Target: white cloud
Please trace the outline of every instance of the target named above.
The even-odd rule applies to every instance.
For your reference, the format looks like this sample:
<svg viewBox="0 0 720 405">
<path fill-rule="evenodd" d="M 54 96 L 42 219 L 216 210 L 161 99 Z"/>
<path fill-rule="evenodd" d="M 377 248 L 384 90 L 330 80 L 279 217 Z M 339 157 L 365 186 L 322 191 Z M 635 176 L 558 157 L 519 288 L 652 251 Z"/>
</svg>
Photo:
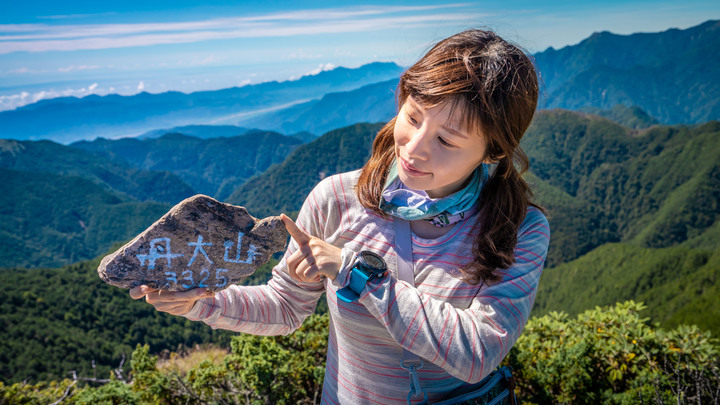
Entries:
<svg viewBox="0 0 720 405">
<path fill-rule="evenodd" d="M 303 77 L 316 75 L 320 73 L 325 71 L 329 71 L 334 69 L 338 66 L 332 63 L 327 63 L 325 64 L 320 64 L 317 68 L 312 70 L 304 75 L 294 75 L 288 78 L 289 81 L 294 81 L 298 80 Z"/>
<path fill-rule="evenodd" d="M 63 90 L 47 89 L 49 90 L 42 90 L 32 93 L 24 91 L 17 94 L 5 95 L 0 95 L 0 111 L 10 110 L 42 100 L 60 97 L 83 97 L 92 94 L 98 94 L 102 95 L 114 92 L 114 87 L 107 90 L 99 87 L 98 83 L 93 83 L 87 87 L 77 88 L 67 88 Z"/>
<path fill-rule="evenodd" d="M 49 92 L 43 91 L 42 91 L 34 93 L 31 101 L 36 102 L 42 99 L 47 98 L 53 98 L 53 94 L 49 97 L 47 97 L 48 93 Z M 57 93 L 57 96 L 61 95 L 61 93 Z"/>
<path fill-rule="evenodd" d="M 325 63 L 327 64 L 322 64 L 318 66 L 319 67 L 307 73 L 307 75 L 311 76 L 312 75 L 316 75 L 324 71 L 329 71 L 334 69 L 338 66 L 332 63 Z"/>
<path fill-rule="evenodd" d="M 21 93 L 12 95 L 0 96 L 0 111 L 4 110 L 8 110 L 33 102 L 28 92 L 22 91 Z"/>
<path fill-rule="evenodd" d="M 422 14 L 431 11 L 446 10 L 467 6 L 467 4 L 450 4 L 444 5 L 410 6 L 378 6 L 350 7 L 320 10 L 302 10 L 247 17 L 220 18 L 200 21 L 126 24 L 67 24 L 63 25 L 33 24 L 12 24 L 0 25 L 0 53 L 87 50 L 198 42 L 219 39 L 273 37 L 384 30 L 391 26 L 395 29 L 437 23 L 471 21 L 481 16 L 464 11 Z"/>
<path fill-rule="evenodd" d="M 91 18 L 102 17 L 116 14 L 112 12 L 104 12 L 106 13 L 83 14 L 75 14 L 61 15 L 39 16 L 36 18 L 41 19 L 47 19 L 51 20 L 70 19 Z"/>
<path fill-rule="evenodd" d="M 22 68 L 15 69 L 8 72 L 8 73 L 15 74 L 23 74 L 30 73 L 31 71 L 30 69 L 26 67 L 22 67 Z"/>
<path fill-rule="evenodd" d="M 65 73 L 75 71 L 89 70 L 100 69 L 101 67 L 102 66 L 94 65 L 69 65 L 71 66 L 62 67 L 58 68 L 58 72 L 62 72 Z"/>
<path fill-rule="evenodd" d="M 145 86 L 144 81 L 140 81 L 138 84 L 137 89 L 138 92 L 142 92 L 145 88 Z"/>
<path fill-rule="evenodd" d="M 26 75 L 39 74 L 52 73 L 52 71 L 45 69 L 36 69 L 25 67 L 18 67 L 12 69 L 4 70 L 0 70 L 0 75 Z"/>
</svg>

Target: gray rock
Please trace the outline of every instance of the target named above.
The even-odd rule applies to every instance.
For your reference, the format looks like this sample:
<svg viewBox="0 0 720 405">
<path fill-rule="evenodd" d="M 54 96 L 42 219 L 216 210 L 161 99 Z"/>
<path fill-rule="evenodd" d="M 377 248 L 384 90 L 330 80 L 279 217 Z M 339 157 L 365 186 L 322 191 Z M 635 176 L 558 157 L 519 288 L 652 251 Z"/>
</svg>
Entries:
<svg viewBox="0 0 720 405">
<path fill-rule="evenodd" d="M 181 202 L 146 230 L 115 252 L 103 258 L 98 270 L 101 279 L 111 285 L 128 289 L 143 284 L 155 288 L 172 291 L 183 291 L 204 286 L 208 291 L 219 291 L 242 281 L 268 260 L 274 253 L 285 249 L 288 234 L 279 216 L 258 220 L 249 215 L 246 208 L 223 203 L 204 195 L 196 195 Z"/>
</svg>

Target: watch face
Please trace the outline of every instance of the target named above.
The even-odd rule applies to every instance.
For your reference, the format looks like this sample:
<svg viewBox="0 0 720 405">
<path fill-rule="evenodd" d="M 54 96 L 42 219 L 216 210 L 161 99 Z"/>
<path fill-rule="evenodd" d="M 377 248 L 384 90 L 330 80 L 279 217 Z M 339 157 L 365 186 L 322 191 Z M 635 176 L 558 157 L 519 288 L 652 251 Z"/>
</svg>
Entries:
<svg viewBox="0 0 720 405">
<path fill-rule="evenodd" d="M 381 257 L 373 255 L 367 255 L 363 257 L 365 258 L 367 265 L 376 269 L 381 269 L 385 267 L 385 263 Z"/>
<path fill-rule="evenodd" d="M 360 258 L 362 263 L 366 268 L 372 272 L 380 272 L 385 271 L 387 267 L 385 261 L 381 257 L 376 254 L 368 251 L 360 252 Z"/>
</svg>

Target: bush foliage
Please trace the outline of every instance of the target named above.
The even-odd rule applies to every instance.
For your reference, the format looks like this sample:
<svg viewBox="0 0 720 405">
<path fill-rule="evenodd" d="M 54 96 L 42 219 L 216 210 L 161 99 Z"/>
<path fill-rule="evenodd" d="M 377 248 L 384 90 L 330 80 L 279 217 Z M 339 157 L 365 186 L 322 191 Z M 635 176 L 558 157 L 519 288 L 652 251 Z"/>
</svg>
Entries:
<svg viewBox="0 0 720 405">
<path fill-rule="evenodd" d="M 572 320 L 566 314 L 554 312 L 531 320 L 505 362 L 513 367 L 517 383 L 516 392 L 524 404 L 556 404 L 718 403 L 720 382 L 720 365 L 717 342 L 694 326 L 681 326 L 669 331 L 652 326 L 639 314 L 644 305 L 629 301 L 587 311 Z M 0 404 L 23 404 L 48 403 L 63 399 L 60 403 L 103 404 L 181 404 L 227 403 L 262 404 L 319 403 L 324 375 L 328 321 L 327 314 L 310 316 L 298 331 L 288 336 L 264 337 L 241 334 L 232 338 L 230 353 L 220 362 L 205 360 L 184 373 L 168 368 L 158 369 L 157 356 L 151 355 L 147 345 L 137 347 L 132 356 L 128 384 L 113 377 L 103 386 L 82 385 L 70 380 L 33 385 L 22 383 L 0 386 Z"/>
<path fill-rule="evenodd" d="M 639 312 L 645 308 L 643 304 L 628 301 L 611 307 L 595 307 L 570 320 L 566 313 L 557 312 L 531 319 L 506 360 L 513 367 L 518 383 L 519 398 L 532 403 L 590 404 L 684 403 L 717 403 L 720 384 L 720 365 L 717 342 L 710 338 L 710 333 L 701 331 L 695 326 L 681 325 L 670 331 L 652 327 L 646 318 L 641 318 Z"/>
</svg>

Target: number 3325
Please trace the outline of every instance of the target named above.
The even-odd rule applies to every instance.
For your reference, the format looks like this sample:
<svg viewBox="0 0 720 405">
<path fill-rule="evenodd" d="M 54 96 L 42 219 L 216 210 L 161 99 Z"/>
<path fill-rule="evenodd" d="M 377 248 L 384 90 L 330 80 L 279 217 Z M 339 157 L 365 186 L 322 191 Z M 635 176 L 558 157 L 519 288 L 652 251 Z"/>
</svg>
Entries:
<svg viewBox="0 0 720 405">
<path fill-rule="evenodd" d="M 179 285 L 185 289 L 190 289 L 195 287 L 202 288 L 210 287 L 207 283 L 210 276 L 210 272 L 207 268 L 200 271 L 200 280 L 198 284 L 195 284 L 194 275 L 192 271 L 186 270 L 181 273 L 181 277 L 179 280 L 176 272 L 165 272 L 166 279 L 166 283 L 162 289 L 167 289 L 175 287 Z M 228 281 L 227 277 L 221 273 L 229 271 L 226 269 L 217 268 L 215 272 L 215 281 L 214 288 L 221 288 L 226 286 Z"/>
</svg>

